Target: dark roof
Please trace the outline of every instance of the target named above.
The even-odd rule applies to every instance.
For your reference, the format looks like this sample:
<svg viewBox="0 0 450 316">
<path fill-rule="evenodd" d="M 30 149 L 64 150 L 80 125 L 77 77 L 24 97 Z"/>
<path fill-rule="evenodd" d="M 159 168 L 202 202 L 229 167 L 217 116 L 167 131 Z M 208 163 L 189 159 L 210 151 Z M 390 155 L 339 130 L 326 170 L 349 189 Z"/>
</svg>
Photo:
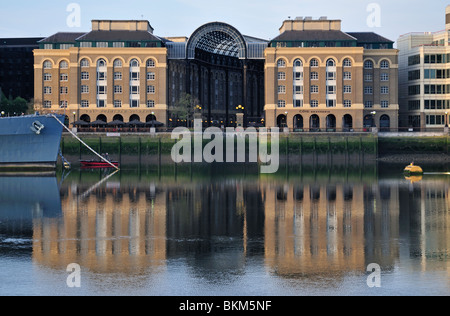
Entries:
<svg viewBox="0 0 450 316">
<path fill-rule="evenodd" d="M 347 34 L 351 35 L 357 39 L 358 43 L 394 43 L 394 41 L 392 41 L 375 33 L 371 32 L 347 32 Z"/>
<path fill-rule="evenodd" d="M 38 42 L 41 43 L 75 43 L 75 39 L 87 33 L 64 32 L 60 32 L 55 34 L 40 41 Z"/>
<path fill-rule="evenodd" d="M 42 40 L 44 38 L 40 37 L 38 38 L 0 38 L 0 46 L 38 46 L 38 41 Z"/>
<path fill-rule="evenodd" d="M 76 40 L 81 41 L 161 41 L 160 38 L 146 31 L 92 31 L 82 35 Z"/>
<path fill-rule="evenodd" d="M 317 30 L 306 30 L 304 31 L 286 31 L 281 34 L 277 37 L 271 40 L 274 41 L 354 41 L 357 39 L 350 35 L 338 30 L 329 30 L 325 31 Z"/>
</svg>

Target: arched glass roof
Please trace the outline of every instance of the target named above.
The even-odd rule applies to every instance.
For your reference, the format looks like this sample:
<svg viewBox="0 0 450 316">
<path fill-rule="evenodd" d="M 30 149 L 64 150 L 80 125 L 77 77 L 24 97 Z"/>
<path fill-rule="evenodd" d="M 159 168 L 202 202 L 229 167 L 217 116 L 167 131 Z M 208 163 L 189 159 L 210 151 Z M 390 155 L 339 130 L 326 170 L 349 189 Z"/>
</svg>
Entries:
<svg viewBox="0 0 450 316">
<path fill-rule="evenodd" d="M 204 25 L 197 29 L 191 36 L 187 45 L 187 59 L 195 59 L 195 50 L 198 49 L 211 53 L 223 55 L 243 59 L 247 59 L 247 47 L 245 39 L 240 32 L 233 27 L 227 24 L 219 22 L 213 22 Z"/>
</svg>

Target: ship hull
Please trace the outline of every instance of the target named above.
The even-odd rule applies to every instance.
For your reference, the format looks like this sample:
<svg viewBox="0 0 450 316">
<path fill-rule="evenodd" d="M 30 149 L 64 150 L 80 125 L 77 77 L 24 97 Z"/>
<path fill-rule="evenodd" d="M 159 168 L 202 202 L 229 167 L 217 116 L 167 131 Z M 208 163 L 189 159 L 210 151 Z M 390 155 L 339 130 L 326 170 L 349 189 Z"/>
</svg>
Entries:
<svg viewBox="0 0 450 316">
<path fill-rule="evenodd" d="M 0 169 L 10 169 L 14 168 L 23 169 L 42 169 L 55 168 L 57 162 L 63 128 L 61 124 L 51 115 L 30 115 L 32 116 L 9 117 L 0 119 Z M 58 115 L 57 117 L 60 121 L 64 120 L 64 116 Z M 44 126 L 41 130 L 35 128 Z"/>
</svg>

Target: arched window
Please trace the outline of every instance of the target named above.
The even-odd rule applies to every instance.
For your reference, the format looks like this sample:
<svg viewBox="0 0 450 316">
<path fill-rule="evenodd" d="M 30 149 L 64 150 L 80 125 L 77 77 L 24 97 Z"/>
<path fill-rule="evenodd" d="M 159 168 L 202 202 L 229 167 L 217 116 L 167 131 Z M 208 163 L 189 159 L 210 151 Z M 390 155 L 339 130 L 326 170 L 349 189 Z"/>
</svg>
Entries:
<svg viewBox="0 0 450 316">
<path fill-rule="evenodd" d="M 303 67 L 303 64 L 301 60 L 300 59 L 296 59 L 294 62 L 294 67 Z"/>
<path fill-rule="evenodd" d="M 364 63 L 364 69 L 373 69 L 373 62 L 370 60 L 366 60 Z"/>
<path fill-rule="evenodd" d="M 286 63 L 285 60 L 281 59 L 280 58 L 277 62 L 277 67 L 282 68 L 286 67 Z"/>
<path fill-rule="evenodd" d="M 389 61 L 385 60 L 383 60 L 382 62 L 381 60 L 380 67 L 382 69 L 389 69 L 390 67 Z"/>
<path fill-rule="evenodd" d="M 68 65 L 69 66 L 67 61 L 61 61 L 60 64 L 60 69 L 68 69 Z"/>
<path fill-rule="evenodd" d="M 146 64 L 147 68 L 155 68 L 156 63 L 155 62 L 153 59 L 149 59 Z"/>
<path fill-rule="evenodd" d="M 100 59 L 99 61 L 98 59 L 97 66 L 100 67 L 106 67 L 106 61 L 104 59 Z"/>
<path fill-rule="evenodd" d="M 132 61 L 131 59 L 130 66 L 131 67 L 139 67 L 139 61 L 137 59 L 133 59 Z"/>
<path fill-rule="evenodd" d="M 52 62 L 47 60 L 48 61 L 44 61 L 43 66 L 44 69 L 52 69 L 53 65 L 52 66 Z"/>
<path fill-rule="evenodd" d="M 114 68 L 121 68 L 123 66 L 122 61 L 123 60 L 117 59 L 115 60 L 114 61 Z"/>
<path fill-rule="evenodd" d="M 335 63 L 334 59 L 330 58 L 331 59 L 328 59 L 326 64 L 328 68 L 329 67 L 335 67 L 336 65 L 336 61 Z"/>
<path fill-rule="evenodd" d="M 343 64 L 344 67 L 352 67 L 352 62 L 349 58 L 345 58 L 347 59 L 344 59 Z"/>
<path fill-rule="evenodd" d="M 312 59 L 310 62 L 310 67 L 319 67 L 319 63 L 317 59 Z"/>
<path fill-rule="evenodd" d="M 82 68 L 86 68 L 90 66 L 90 63 L 88 59 L 82 59 L 80 63 L 80 65 Z"/>
</svg>

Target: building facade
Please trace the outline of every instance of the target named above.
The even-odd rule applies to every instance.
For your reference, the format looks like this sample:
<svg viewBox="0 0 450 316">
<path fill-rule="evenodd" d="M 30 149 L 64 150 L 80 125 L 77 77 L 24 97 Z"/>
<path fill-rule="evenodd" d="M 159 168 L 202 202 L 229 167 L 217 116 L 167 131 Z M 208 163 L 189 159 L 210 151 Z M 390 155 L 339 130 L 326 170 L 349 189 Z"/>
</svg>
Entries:
<svg viewBox="0 0 450 316">
<path fill-rule="evenodd" d="M 441 128 L 448 124 L 448 114 L 450 107 L 450 48 L 449 43 L 450 21 L 450 6 L 446 7 L 446 26 L 445 30 L 433 33 L 429 32 L 419 33 L 410 33 L 402 36 L 398 39 L 399 57 L 399 92 L 400 114 L 401 126 L 406 129 L 423 130 Z"/>
<path fill-rule="evenodd" d="M 93 21 L 91 33 L 58 33 L 45 39 L 40 42 L 41 48 L 34 51 L 35 59 L 35 109 L 43 112 L 64 110 L 72 124 L 76 119 L 88 122 L 98 121 L 109 122 L 116 120 L 127 122 L 136 120 L 144 122 L 158 118 L 165 123 L 167 116 L 167 51 L 161 39 L 153 35 L 153 29 L 147 21 Z"/>
<path fill-rule="evenodd" d="M 323 17 L 318 20 L 300 17 L 293 20 L 285 21 L 280 30 L 280 35 L 272 40 L 266 51 L 265 77 L 266 113 L 266 125 L 283 127 L 303 131 L 363 131 L 375 126 L 383 130 L 395 130 L 398 126 L 398 98 L 397 94 L 398 74 L 398 51 L 393 48 L 393 42 L 373 33 L 342 33 L 340 20 L 329 20 Z"/>
<path fill-rule="evenodd" d="M 374 33 L 342 33 L 340 20 L 299 18 L 283 22 L 281 35 L 270 41 L 244 35 L 230 25 L 219 22 L 208 23 L 200 27 L 189 37 L 162 38 L 155 35 L 149 21 L 120 21 L 98 20 L 92 21 L 92 31 L 87 33 L 58 33 L 39 42 L 40 48 L 35 50 L 35 109 L 44 112 L 64 111 L 72 124 L 76 121 L 108 123 L 116 121 L 127 123 L 133 121 L 149 122 L 158 121 L 169 127 L 191 125 L 194 109 L 201 115 L 204 126 L 236 126 L 237 113 L 244 111 L 244 125 L 273 127 L 277 126 L 304 131 L 363 131 L 375 126 L 385 130 L 395 130 L 398 126 L 398 52 L 390 41 Z M 188 95 L 192 97 L 186 113 L 182 115 L 183 101 Z"/>
</svg>

